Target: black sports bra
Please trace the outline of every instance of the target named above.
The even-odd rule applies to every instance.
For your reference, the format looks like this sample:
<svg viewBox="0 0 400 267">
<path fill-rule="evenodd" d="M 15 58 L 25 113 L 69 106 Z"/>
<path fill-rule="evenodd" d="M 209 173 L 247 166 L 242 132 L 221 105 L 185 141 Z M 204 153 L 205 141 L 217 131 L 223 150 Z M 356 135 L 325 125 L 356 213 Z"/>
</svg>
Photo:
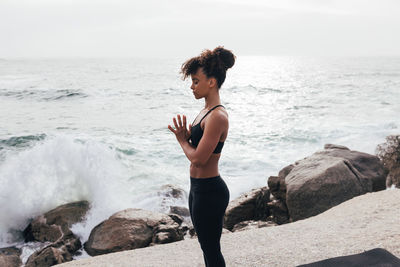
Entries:
<svg viewBox="0 0 400 267">
<path fill-rule="evenodd" d="M 220 106 L 221 106 L 224 108 L 226 108 L 222 105 L 217 105 L 209 110 L 202 118 L 200 121 L 200 122 L 193 126 L 193 124 L 192 122 L 191 135 L 189 138 L 190 139 L 193 146 L 197 147 L 203 135 L 203 130 L 201 127 L 201 122 L 211 111 Z M 221 153 L 224 142 L 218 142 L 218 143 L 214 151 L 212 152 L 216 154 Z"/>
</svg>

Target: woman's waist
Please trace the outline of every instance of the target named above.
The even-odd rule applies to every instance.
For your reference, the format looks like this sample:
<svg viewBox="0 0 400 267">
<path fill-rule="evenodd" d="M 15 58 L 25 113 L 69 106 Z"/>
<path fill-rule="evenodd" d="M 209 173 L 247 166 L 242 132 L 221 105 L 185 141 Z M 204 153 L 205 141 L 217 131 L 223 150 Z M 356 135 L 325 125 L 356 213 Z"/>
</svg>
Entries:
<svg viewBox="0 0 400 267">
<path fill-rule="evenodd" d="M 208 177 L 204 177 L 196 178 L 191 176 L 190 179 L 190 188 L 192 191 L 203 192 L 213 191 L 227 188 L 226 184 L 220 175 L 216 175 L 218 176 Z"/>
<path fill-rule="evenodd" d="M 193 164 L 190 165 L 190 176 L 193 177 L 197 178 L 198 177 L 213 177 L 219 175 L 218 163 L 218 159 L 216 158 L 214 159 L 209 159 L 209 160 L 206 164 L 198 166 Z"/>
</svg>

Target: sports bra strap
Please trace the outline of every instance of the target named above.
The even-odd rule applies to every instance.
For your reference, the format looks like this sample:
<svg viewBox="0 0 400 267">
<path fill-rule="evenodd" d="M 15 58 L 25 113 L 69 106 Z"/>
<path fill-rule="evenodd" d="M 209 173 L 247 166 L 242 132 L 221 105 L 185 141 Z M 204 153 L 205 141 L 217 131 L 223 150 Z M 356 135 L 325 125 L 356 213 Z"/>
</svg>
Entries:
<svg viewBox="0 0 400 267">
<path fill-rule="evenodd" d="M 198 124 L 200 124 L 203 119 L 213 110 L 218 107 L 221 106 L 224 108 L 226 108 L 222 105 L 221 104 L 217 105 L 210 109 L 202 118 L 199 122 Z"/>
</svg>

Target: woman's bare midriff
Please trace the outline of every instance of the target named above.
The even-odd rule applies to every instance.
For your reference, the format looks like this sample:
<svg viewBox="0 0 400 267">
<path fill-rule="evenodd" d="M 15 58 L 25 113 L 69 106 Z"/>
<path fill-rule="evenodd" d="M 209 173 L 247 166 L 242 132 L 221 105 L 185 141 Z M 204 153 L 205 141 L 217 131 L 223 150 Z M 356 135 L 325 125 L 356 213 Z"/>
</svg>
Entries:
<svg viewBox="0 0 400 267">
<path fill-rule="evenodd" d="M 205 178 L 214 177 L 219 175 L 218 164 L 219 159 L 221 154 L 212 154 L 208 160 L 206 164 L 200 166 L 196 166 L 192 164 L 190 166 L 190 176 L 194 178 Z"/>
</svg>

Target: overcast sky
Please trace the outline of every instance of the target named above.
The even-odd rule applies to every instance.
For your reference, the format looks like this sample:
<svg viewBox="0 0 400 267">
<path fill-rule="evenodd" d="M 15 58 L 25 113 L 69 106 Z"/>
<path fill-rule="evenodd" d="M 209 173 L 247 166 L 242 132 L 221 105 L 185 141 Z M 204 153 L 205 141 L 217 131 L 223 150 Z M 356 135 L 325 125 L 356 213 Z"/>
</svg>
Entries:
<svg viewBox="0 0 400 267">
<path fill-rule="evenodd" d="M 309 55 L 400 56 L 400 0 L 139 0 L 0 0 L 0 58 L 25 57 L 171 57 L 197 54 L 205 48 L 213 48 L 221 44 L 232 50 L 238 55 Z"/>
</svg>

